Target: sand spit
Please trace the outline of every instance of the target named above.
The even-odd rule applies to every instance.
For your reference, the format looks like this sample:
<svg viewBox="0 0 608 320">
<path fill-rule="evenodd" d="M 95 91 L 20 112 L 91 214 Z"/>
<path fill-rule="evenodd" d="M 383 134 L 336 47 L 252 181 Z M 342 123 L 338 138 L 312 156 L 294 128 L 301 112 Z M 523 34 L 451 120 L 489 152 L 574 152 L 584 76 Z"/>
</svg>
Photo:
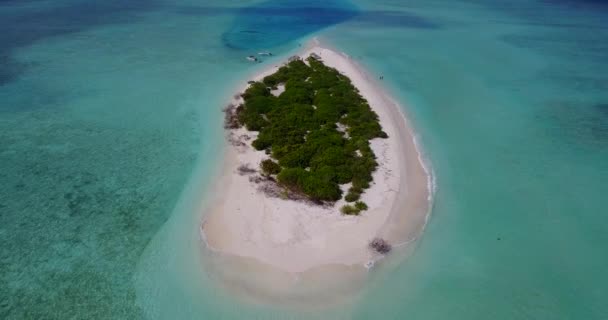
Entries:
<svg viewBox="0 0 608 320">
<path fill-rule="evenodd" d="M 363 278 L 367 268 L 371 267 L 381 256 L 369 250 L 368 244 L 375 236 L 383 237 L 397 247 L 412 242 L 422 231 L 429 213 L 432 193 L 431 179 L 416 144 L 415 137 L 397 103 L 384 93 L 369 76 L 346 55 L 320 46 L 315 43 L 299 55 L 306 58 L 312 53 L 317 54 L 327 66 L 335 68 L 348 77 L 378 115 L 382 126 L 390 138 L 371 140 L 371 146 L 376 156 L 379 167 L 373 175 L 375 183 L 361 196 L 370 208 L 358 216 L 344 216 L 339 211 L 345 200 L 340 200 L 333 206 L 320 206 L 301 201 L 286 200 L 281 197 L 271 197 L 261 190 L 266 187 L 257 170 L 260 162 L 269 156 L 250 147 L 256 133 L 241 128 L 228 130 L 229 145 L 226 151 L 224 166 L 209 207 L 205 211 L 200 233 L 210 249 L 215 268 L 226 286 L 240 293 L 253 293 L 257 296 L 268 295 L 270 300 L 292 294 L 302 301 L 302 295 L 338 286 L 352 291 L 357 287 L 350 280 Z M 276 71 L 276 67 L 256 76 L 256 81 Z M 329 286 L 328 279 L 335 284 Z"/>
</svg>

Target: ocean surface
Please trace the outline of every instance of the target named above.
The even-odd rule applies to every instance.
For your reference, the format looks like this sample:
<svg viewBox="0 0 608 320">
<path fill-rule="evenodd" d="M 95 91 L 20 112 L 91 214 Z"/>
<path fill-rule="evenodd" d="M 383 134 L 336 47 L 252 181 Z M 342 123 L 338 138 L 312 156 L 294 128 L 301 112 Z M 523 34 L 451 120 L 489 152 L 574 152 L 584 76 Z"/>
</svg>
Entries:
<svg viewBox="0 0 608 320">
<path fill-rule="evenodd" d="M 524 0 L 424 0 L 294 0 L 286 1 L 149 0 L 109 1 L 95 0 L 0 0 L 0 319 L 284 319 L 288 318 L 377 319 L 602 319 L 608 318 L 608 81 L 608 4 L 602 1 Z M 273 65 L 315 36 L 354 58 L 372 74 L 380 76 L 387 91 L 400 101 L 435 172 L 437 188 L 431 219 L 413 254 L 394 268 L 373 270 L 361 298 L 352 304 L 328 310 L 296 310 L 274 305 L 261 305 L 239 300 L 215 286 L 201 247 L 198 229 L 204 204 L 221 161 L 224 143 L 221 108 L 249 76 Z M 256 65 L 244 60 L 244 56 L 270 50 L 276 55 Z"/>
</svg>

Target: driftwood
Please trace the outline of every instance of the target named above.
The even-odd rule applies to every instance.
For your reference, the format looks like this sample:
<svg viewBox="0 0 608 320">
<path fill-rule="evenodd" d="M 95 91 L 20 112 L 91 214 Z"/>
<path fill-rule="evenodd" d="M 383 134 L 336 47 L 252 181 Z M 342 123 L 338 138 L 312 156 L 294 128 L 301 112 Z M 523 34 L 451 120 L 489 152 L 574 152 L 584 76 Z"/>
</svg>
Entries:
<svg viewBox="0 0 608 320">
<path fill-rule="evenodd" d="M 225 114 L 224 123 L 224 128 L 227 129 L 236 129 L 241 127 L 241 125 L 239 121 L 238 120 L 238 116 L 236 112 L 236 107 L 234 104 L 230 104 L 223 109 L 223 110 Z"/>
<path fill-rule="evenodd" d="M 258 184 L 263 181 L 264 181 L 264 178 L 262 176 L 256 175 L 255 176 L 251 176 L 249 177 L 249 181 L 254 183 Z"/>
<path fill-rule="evenodd" d="M 224 112 L 231 111 L 235 109 L 235 105 L 231 103 L 227 104 L 222 110 L 222 112 Z"/>
<path fill-rule="evenodd" d="M 319 206 L 328 207 L 334 203 L 326 203 L 312 200 L 302 192 L 298 192 L 282 186 L 273 178 L 269 176 L 265 177 L 260 176 L 258 177 L 264 180 L 254 179 L 250 176 L 250 181 L 259 184 L 258 191 L 271 198 L 278 198 L 305 203 L 309 205 L 315 205 Z"/>
<path fill-rule="evenodd" d="M 256 170 L 250 167 L 246 164 L 241 164 L 237 169 L 237 170 L 240 175 L 248 175 L 257 172 Z"/>
<path fill-rule="evenodd" d="M 241 140 L 238 136 L 237 138 L 233 132 L 229 132 L 231 133 L 228 136 L 228 142 L 232 145 L 237 147 L 241 147 L 246 146 L 246 143 L 242 141 Z"/>
<path fill-rule="evenodd" d="M 369 243 L 369 247 L 378 253 L 382 254 L 386 254 L 390 252 L 392 248 L 392 246 L 385 240 L 379 237 L 375 238 Z"/>
</svg>

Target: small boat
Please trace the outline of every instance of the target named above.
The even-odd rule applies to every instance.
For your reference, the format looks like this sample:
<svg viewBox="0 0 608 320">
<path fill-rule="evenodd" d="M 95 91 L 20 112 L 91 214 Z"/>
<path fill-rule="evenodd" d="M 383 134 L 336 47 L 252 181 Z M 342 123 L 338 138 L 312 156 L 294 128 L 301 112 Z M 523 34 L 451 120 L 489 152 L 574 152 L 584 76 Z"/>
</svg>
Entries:
<svg viewBox="0 0 608 320">
<path fill-rule="evenodd" d="M 316 60 L 320 60 L 318 61 L 322 60 L 321 56 L 320 56 L 317 54 L 313 52 L 313 53 L 310 54 L 310 57 Z"/>
<path fill-rule="evenodd" d="M 249 56 L 245 58 L 248 60 L 254 62 L 258 61 L 258 58 L 252 55 Z"/>
<path fill-rule="evenodd" d="M 258 55 L 265 56 L 272 56 L 272 53 L 270 52 L 259 52 Z"/>
</svg>

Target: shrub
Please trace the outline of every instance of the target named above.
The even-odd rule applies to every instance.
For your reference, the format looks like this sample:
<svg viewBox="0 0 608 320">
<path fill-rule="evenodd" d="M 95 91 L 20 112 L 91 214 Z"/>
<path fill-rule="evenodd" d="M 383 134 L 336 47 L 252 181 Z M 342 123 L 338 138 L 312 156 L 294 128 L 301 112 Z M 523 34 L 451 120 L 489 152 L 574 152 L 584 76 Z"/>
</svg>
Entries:
<svg viewBox="0 0 608 320">
<path fill-rule="evenodd" d="M 282 170 L 277 176 L 278 182 L 291 189 L 299 190 L 303 189 L 301 187 L 308 172 L 301 168 L 287 168 Z"/>
<path fill-rule="evenodd" d="M 292 191 L 302 193 L 315 201 L 335 201 L 343 197 L 339 184 L 353 183 L 345 198 L 349 202 L 357 201 L 364 189 L 368 188 L 373 179 L 372 174 L 378 165 L 373 152 L 370 147 L 369 140 L 378 137 L 387 137 L 378 120 L 378 116 L 348 79 L 337 71 L 314 59 L 308 59 L 309 66 L 301 60 L 292 61 L 261 81 L 252 82 L 245 92 L 241 95 L 245 102 L 236 108 L 236 119 L 229 119 L 231 123 L 243 124 L 248 130 L 259 131 L 259 135 L 251 145 L 258 150 L 265 150 L 273 159 L 264 160 L 260 165 L 263 173 L 268 176 L 277 174 L 278 183 Z M 285 91 L 278 97 L 272 95 L 269 89 L 279 84 L 285 84 Z M 340 123 L 348 127 L 348 138 L 338 131 L 335 123 Z M 351 206 L 343 208 L 349 214 L 357 214 L 361 209 Z"/>
<path fill-rule="evenodd" d="M 363 189 L 359 187 L 351 186 L 349 189 L 349 193 L 359 193 L 359 194 L 363 193 Z"/>
<path fill-rule="evenodd" d="M 358 215 L 360 211 L 356 208 L 350 205 L 344 205 L 340 210 L 342 214 L 349 215 Z"/>
<path fill-rule="evenodd" d="M 363 211 L 368 209 L 368 208 L 367 204 L 361 201 L 357 201 L 355 204 L 355 208 L 359 210 L 359 211 Z"/>
<path fill-rule="evenodd" d="M 260 164 L 262 171 L 265 175 L 273 175 L 277 174 L 281 171 L 281 167 L 275 162 L 269 159 L 264 159 Z"/>
<path fill-rule="evenodd" d="M 309 174 L 303 179 L 302 190 L 314 200 L 327 201 L 335 201 L 341 199 L 341 191 L 338 185 L 334 182 L 329 179 L 320 172 L 317 171 Z"/>
<path fill-rule="evenodd" d="M 349 191 L 345 197 L 345 200 L 348 202 L 353 202 L 359 200 L 361 194 L 350 191 Z"/>
<path fill-rule="evenodd" d="M 352 182 L 354 187 L 360 189 L 365 189 L 369 187 L 369 181 L 360 177 L 355 176 L 354 178 L 353 176 Z"/>
</svg>

